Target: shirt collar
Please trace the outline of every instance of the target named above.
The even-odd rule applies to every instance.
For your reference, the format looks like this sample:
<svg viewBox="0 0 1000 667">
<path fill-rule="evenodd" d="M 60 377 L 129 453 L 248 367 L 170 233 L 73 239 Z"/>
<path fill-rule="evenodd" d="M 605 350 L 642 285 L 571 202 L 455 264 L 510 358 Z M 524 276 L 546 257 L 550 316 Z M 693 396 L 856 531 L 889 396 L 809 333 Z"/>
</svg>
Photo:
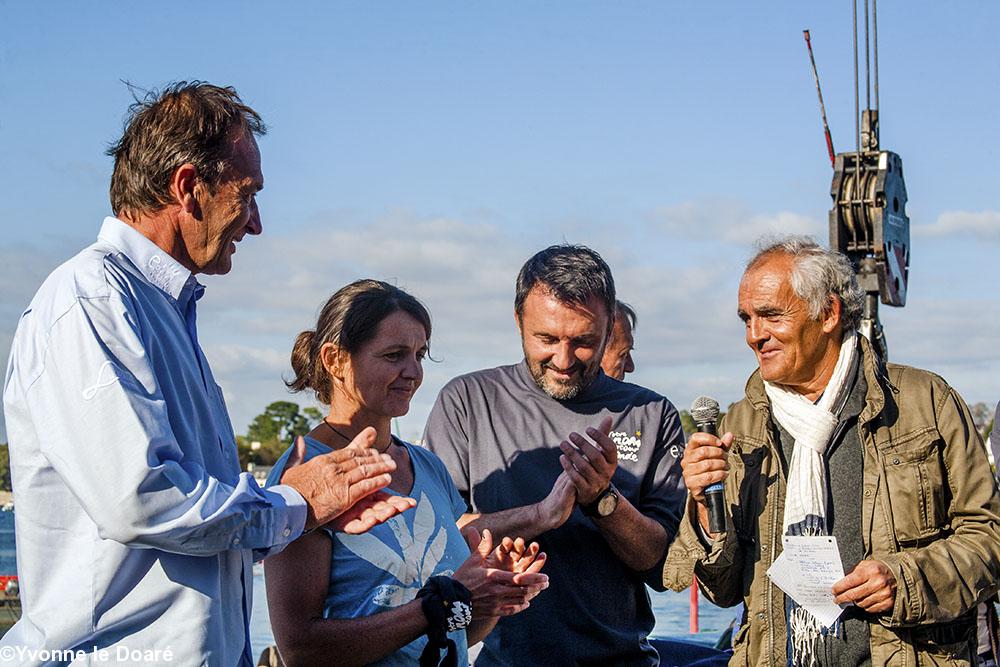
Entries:
<svg viewBox="0 0 1000 667">
<path fill-rule="evenodd" d="M 184 307 L 193 295 L 196 301 L 201 297 L 205 288 L 197 281 L 192 273 L 163 250 L 139 232 L 119 219 L 108 216 L 103 222 L 99 238 L 120 250 L 151 284 L 164 292 Z"/>
</svg>

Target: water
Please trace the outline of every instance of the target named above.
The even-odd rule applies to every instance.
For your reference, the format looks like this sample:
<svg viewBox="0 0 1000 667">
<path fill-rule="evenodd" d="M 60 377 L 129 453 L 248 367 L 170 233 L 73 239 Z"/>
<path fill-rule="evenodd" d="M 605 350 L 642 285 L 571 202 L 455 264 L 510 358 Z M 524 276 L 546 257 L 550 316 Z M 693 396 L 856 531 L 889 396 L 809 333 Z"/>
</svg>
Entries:
<svg viewBox="0 0 1000 667">
<path fill-rule="evenodd" d="M 699 634 L 689 634 L 689 607 L 690 591 L 678 593 L 668 591 L 661 593 L 651 591 L 650 595 L 656 620 L 652 636 L 657 637 L 672 637 L 705 643 L 714 644 L 722 632 L 728 627 L 735 616 L 736 610 L 717 607 L 706 600 L 699 593 Z"/>
<path fill-rule="evenodd" d="M 699 605 L 701 632 L 695 635 L 689 634 L 689 591 L 678 593 L 668 591 L 663 593 L 651 592 L 651 598 L 656 621 L 652 636 L 668 636 L 713 644 L 734 616 L 734 610 L 718 608 L 701 598 Z M 268 618 L 264 576 L 257 571 L 254 577 L 254 602 L 251 620 L 251 642 L 255 661 L 265 647 L 273 643 L 273 638 Z"/>
<path fill-rule="evenodd" d="M 15 540 L 14 535 L 14 513 L 11 511 L 0 511 L 0 575 L 12 575 L 16 574 Z"/>
</svg>

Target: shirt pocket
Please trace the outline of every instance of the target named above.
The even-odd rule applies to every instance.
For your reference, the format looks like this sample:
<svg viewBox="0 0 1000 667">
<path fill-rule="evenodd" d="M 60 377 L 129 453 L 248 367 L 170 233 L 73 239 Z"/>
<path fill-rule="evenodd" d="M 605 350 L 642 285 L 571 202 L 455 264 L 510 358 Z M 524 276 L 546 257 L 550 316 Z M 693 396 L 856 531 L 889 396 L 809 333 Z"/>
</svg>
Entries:
<svg viewBox="0 0 1000 667">
<path fill-rule="evenodd" d="M 947 527 L 947 507 L 945 495 L 945 471 L 942 458 L 942 441 L 934 427 L 928 427 L 897 440 L 882 453 L 896 538 L 900 545 L 906 547 L 918 546 L 935 538 Z"/>
</svg>

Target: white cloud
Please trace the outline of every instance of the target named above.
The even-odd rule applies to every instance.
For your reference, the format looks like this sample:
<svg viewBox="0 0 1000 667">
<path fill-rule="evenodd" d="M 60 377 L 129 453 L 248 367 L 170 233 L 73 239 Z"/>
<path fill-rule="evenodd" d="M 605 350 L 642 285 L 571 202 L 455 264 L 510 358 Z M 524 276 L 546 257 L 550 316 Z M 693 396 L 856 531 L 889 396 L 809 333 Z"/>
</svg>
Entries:
<svg viewBox="0 0 1000 667">
<path fill-rule="evenodd" d="M 689 239 L 720 241 L 731 244 L 749 246 L 763 236 L 782 234 L 808 234 L 821 240 L 825 225 L 811 217 L 788 211 L 782 211 L 772 214 L 761 214 L 752 212 L 749 207 L 740 202 L 722 199 L 704 199 L 658 208 L 652 212 L 651 221 L 663 231 Z"/>
<path fill-rule="evenodd" d="M 67 239 L 56 240 L 45 239 L 45 243 L 36 247 L 25 244 L 6 244 L 0 247 L 0 295 L 0 361 L 6 366 L 12 340 L 18 321 L 45 277 L 62 262 L 83 247 L 83 243 L 76 245 Z M 6 439 L 5 422 L 0 415 L 0 442 Z"/>
<path fill-rule="evenodd" d="M 771 231 L 822 234 L 817 221 L 794 213 L 758 214 L 738 202 L 713 204 L 707 201 L 662 208 L 651 217 L 653 227 L 633 224 L 601 225 L 598 221 L 537 225 L 533 230 L 510 233 L 507 226 L 486 215 L 471 220 L 422 217 L 398 210 L 371 220 L 335 213 L 281 235 L 274 224 L 262 237 L 246 237 L 235 256 L 232 275 L 206 278 L 208 290 L 199 307 L 199 335 L 218 381 L 222 385 L 237 434 L 271 401 L 289 399 L 312 405 L 311 395 L 289 395 L 281 379 L 290 375 L 288 356 L 297 333 L 313 326 L 320 306 L 336 289 L 359 277 L 375 277 L 399 284 L 427 304 L 434 322 L 432 354 L 441 363 L 425 363 L 425 382 L 399 426 L 403 437 L 418 437 L 437 392 L 452 376 L 521 359 L 520 341 L 512 318 L 515 275 L 525 259 L 540 248 L 561 240 L 587 243 L 601 252 L 613 268 L 620 297 L 638 308 L 636 373 L 629 378 L 663 393 L 683 409 L 699 394 L 715 395 L 724 405 L 738 399 L 755 361 L 743 341 L 743 327 L 735 315 L 737 286 L 752 239 Z M 920 301 L 924 293 L 914 293 L 906 310 L 883 309 L 893 359 L 938 371 L 970 400 L 994 400 L 1000 318 L 973 300 Z M 52 250 L 6 249 L 0 252 L 0 261 L 8 268 L 0 274 L 0 351 L 8 347 L 17 315 L 48 271 L 73 252 L 62 246 Z M 956 323 L 969 323 L 973 314 L 976 322 L 956 333 Z"/>
<path fill-rule="evenodd" d="M 355 278 L 372 277 L 398 283 L 427 304 L 435 324 L 431 354 L 441 362 L 425 364 L 425 381 L 401 427 L 406 437 L 418 435 L 439 388 L 453 376 L 481 368 L 516 362 L 521 358 L 520 342 L 513 320 L 514 278 L 524 260 L 537 250 L 564 237 L 556 229 L 534 235 L 509 235 L 499 224 L 441 218 L 423 219 L 397 211 L 366 224 L 332 215 L 290 235 L 247 239 L 234 259 L 234 275 L 212 280 L 200 317 L 202 336 L 221 384 L 241 382 L 240 398 L 226 391 L 238 430 L 268 402 L 285 396 L 261 396 L 255 405 L 244 400 L 252 379 L 264 391 L 264 375 L 245 376 L 246 368 L 264 350 L 277 350 L 261 359 L 262 374 L 289 375 L 288 353 L 299 330 L 313 327 L 319 307 L 332 292 Z M 748 357 L 735 311 L 735 291 L 743 261 L 718 254 L 691 261 L 678 234 L 640 244 L 628 238 L 635 230 L 610 231 L 576 220 L 569 241 L 590 243 L 605 255 L 615 271 L 619 294 L 639 309 L 639 378 L 663 392 L 690 387 L 671 368 L 710 358 L 706 391 L 717 386 L 721 366 L 740 365 L 733 384 L 741 388 Z M 283 388 L 276 382 L 266 386 L 280 392 Z"/>
<path fill-rule="evenodd" d="M 207 280 L 209 288 L 200 315 L 201 337 L 220 384 L 227 388 L 227 398 L 238 431 L 270 401 L 286 398 L 279 376 L 291 374 L 288 357 L 295 336 L 303 329 L 312 328 L 321 305 L 337 289 L 357 278 L 371 277 L 396 283 L 422 300 L 430 310 L 434 324 L 432 354 L 440 363 L 428 362 L 424 387 L 415 399 L 411 416 L 400 421 L 405 436 L 417 436 L 439 388 L 455 375 L 488 365 L 517 361 L 521 353 L 512 318 L 513 285 L 516 272 L 534 245 L 525 238 L 508 236 L 498 225 L 439 218 L 421 219 L 397 211 L 366 224 L 331 216 L 289 235 L 246 238 L 235 258 L 233 275 Z M 274 393 L 248 400 L 247 391 Z M 301 394 L 295 399 L 308 404 L 310 398 Z M 239 393 L 228 389 L 235 382 L 240 384 Z M 259 369 L 252 377 L 247 374 L 253 366 Z M 275 381 L 264 382 L 268 373 Z"/>
<path fill-rule="evenodd" d="M 213 373 L 230 377 L 272 377 L 286 370 L 289 358 L 289 351 L 280 351 L 272 349 L 255 347 L 243 344 L 224 344 L 222 345 L 206 345 L 204 351 L 207 357 L 211 359 Z"/>
<path fill-rule="evenodd" d="M 932 237 L 955 236 L 966 236 L 989 241 L 1000 241 L 1000 211 L 990 210 L 981 211 L 947 211 L 940 214 L 935 222 L 923 225 L 913 225 L 912 230 L 914 235 Z"/>
<path fill-rule="evenodd" d="M 824 230 L 821 224 L 811 217 L 787 211 L 782 211 L 772 215 L 753 215 L 743 224 L 725 230 L 724 239 L 732 243 L 751 244 L 763 236 L 787 234 L 810 235 L 822 243 L 826 240 L 821 236 Z"/>
<path fill-rule="evenodd" d="M 884 307 L 879 311 L 888 335 L 890 357 L 903 363 L 936 371 L 940 365 L 973 367 L 997 363 L 998 337 L 1000 330 L 1000 311 L 992 307 L 988 296 L 977 298 L 973 295 L 952 295 L 946 298 L 930 298 L 919 293 L 908 300 L 906 308 L 902 310 Z M 946 376 L 952 383 L 958 381 Z"/>
<path fill-rule="evenodd" d="M 299 329 L 312 326 L 319 306 L 334 290 L 356 278 L 368 276 L 395 281 L 426 303 L 434 320 L 433 355 L 442 362 L 425 364 L 425 380 L 401 426 L 404 437 L 416 437 L 439 389 L 451 377 L 480 368 L 515 362 L 520 358 L 520 343 L 512 318 L 513 282 L 518 268 L 531 253 L 563 236 L 559 229 L 529 237 L 508 235 L 500 224 L 441 218 L 429 219 L 397 212 L 368 223 L 330 218 L 289 236 L 254 239 L 236 256 L 236 274 L 217 280 L 202 321 L 215 320 L 207 334 L 216 337 L 238 330 L 255 346 L 276 351 L 265 359 L 267 369 L 259 376 L 259 398 L 244 397 L 244 405 L 231 405 L 238 431 L 269 401 L 284 398 L 280 377 L 267 385 L 264 375 L 288 373 L 287 354 Z M 820 238 L 820 223 L 796 213 L 754 214 L 740 204 L 678 206 L 670 234 L 649 235 L 636 227 L 610 230 L 577 222 L 567 240 L 593 244 L 613 264 L 619 295 L 639 309 L 635 380 L 662 392 L 685 408 L 696 394 L 714 395 L 724 404 L 738 399 L 755 360 L 743 341 L 743 327 L 735 315 L 737 287 L 750 242 L 766 232 L 812 233 Z M 974 370 L 987 362 L 1000 321 L 954 342 L 953 322 L 973 304 L 922 305 L 917 299 L 903 314 L 885 308 L 893 358 L 943 372 L 968 398 L 989 399 L 990 389 Z M 690 236 L 722 238 L 728 242 L 690 253 Z M 233 358 L 219 359 L 223 385 L 237 378 L 229 374 Z M 722 210 L 714 234 L 706 226 L 710 211 Z"/>
<path fill-rule="evenodd" d="M 43 280 L 54 268 L 84 247 L 85 243 L 74 244 L 64 239 L 56 242 L 46 239 L 45 245 L 7 244 L 0 246 L 0 264 L 3 268 L 0 274 L 0 332 L 12 334 L 18 317 L 28 304 Z"/>
<path fill-rule="evenodd" d="M 737 227 L 747 213 L 746 206 L 733 201 L 720 199 L 713 201 L 702 200 L 684 202 L 679 204 L 663 206 L 653 210 L 650 217 L 652 222 L 666 232 L 683 238 L 714 239 L 720 238 L 724 230 Z"/>
</svg>

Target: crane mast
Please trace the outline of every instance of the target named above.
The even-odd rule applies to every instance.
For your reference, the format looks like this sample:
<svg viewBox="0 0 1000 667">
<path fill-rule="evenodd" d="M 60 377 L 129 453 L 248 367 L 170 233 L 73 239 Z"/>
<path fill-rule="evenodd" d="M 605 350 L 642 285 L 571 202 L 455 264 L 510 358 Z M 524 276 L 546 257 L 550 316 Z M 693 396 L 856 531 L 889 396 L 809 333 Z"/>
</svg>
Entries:
<svg viewBox="0 0 1000 667">
<path fill-rule="evenodd" d="M 830 191 L 832 206 L 829 212 L 829 243 L 831 248 L 845 254 L 853 265 L 860 287 L 866 293 L 860 332 L 870 340 L 884 362 L 888 357 L 888 347 L 879 315 L 879 303 L 894 307 L 903 307 L 906 301 L 910 255 L 909 219 L 906 212 L 907 195 L 901 158 L 897 153 L 881 149 L 879 139 L 877 22 L 876 0 L 864 0 L 864 41 L 866 109 L 860 110 L 858 58 L 858 0 L 852 0 L 854 9 L 855 141 L 855 151 L 834 153 L 808 29 L 804 32 L 818 92 L 827 146 L 834 172 Z M 874 70 L 874 107 L 871 98 L 871 74 Z"/>
</svg>

